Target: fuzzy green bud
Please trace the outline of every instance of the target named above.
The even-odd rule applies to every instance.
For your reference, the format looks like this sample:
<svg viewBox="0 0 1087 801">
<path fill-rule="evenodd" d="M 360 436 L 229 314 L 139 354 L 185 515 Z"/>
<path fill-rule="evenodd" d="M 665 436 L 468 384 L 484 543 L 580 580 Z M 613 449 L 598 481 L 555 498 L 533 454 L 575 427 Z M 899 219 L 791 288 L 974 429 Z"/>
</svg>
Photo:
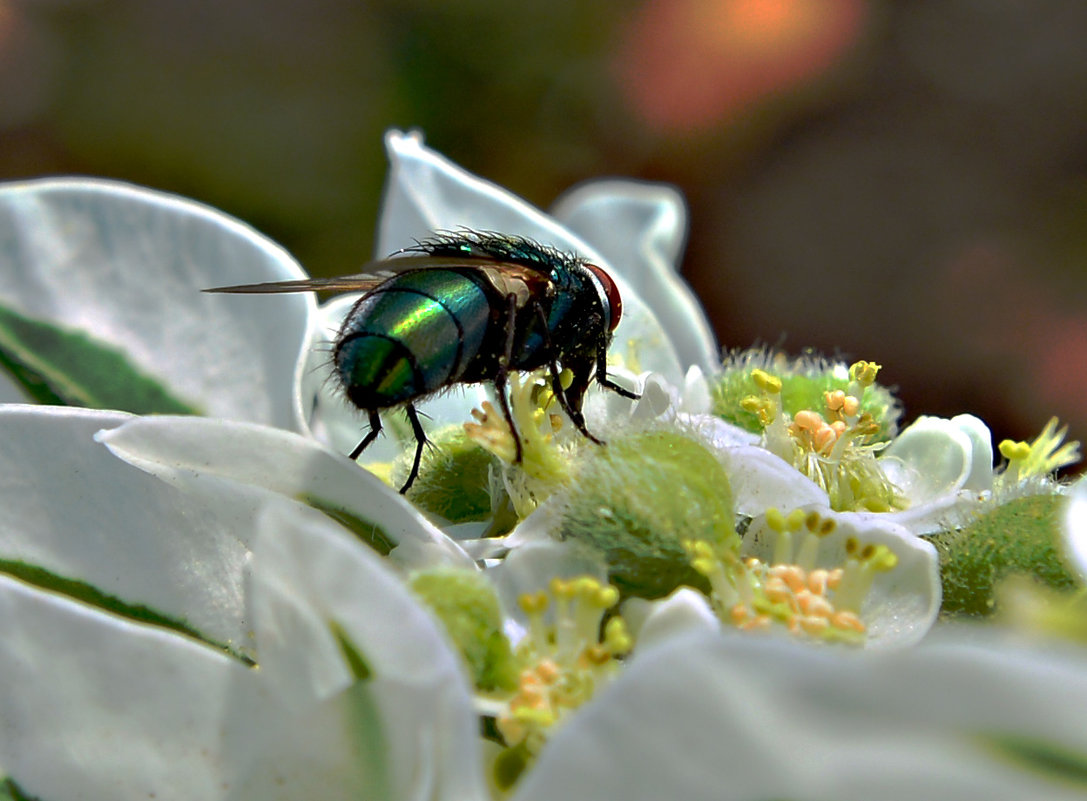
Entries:
<svg viewBox="0 0 1087 801">
<path fill-rule="evenodd" d="M 503 616 L 499 602 L 490 583 L 481 573 L 446 568 L 416 573 L 411 580 L 411 588 L 443 624 L 450 638 L 463 657 L 477 689 L 484 691 L 509 690 L 516 688 L 518 667 L 508 640 L 503 631 Z"/>
<path fill-rule="evenodd" d="M 1066 499 L 1057 495 L 1037 495 L 1015 499 L 989 512 L 964 529 L 939 534 L 932 538 L 940 557 L 943 598 L 941 614 L 945 616 L 986 616 L 994 611 L 998 583 L 1007 577 L 1024 574 L 1055 590 L 1066 590 L 1075 586 L 1077 581 L 1064 565 L 1060 550 L 1061 512 Z"/>
<path fill-rule="evenodd" d="M 774 379 L 784 412 L 791 416 L 802 410 L 818 410 L 824 408 L 827 392 L 849 392 L 854 381 L 864 392 L 858 399 L 860 414 L 868 414 L 877 426 L 879 440 L 889 440 L 896 432 L 901 409 L 897 400 L 888 389 L 874 381 L 881 366 L 872 362 L 858 362 L 850 368 L 813 354 L 794 357 L 770 350 L 755 348 L 733 353 L 727 358 L 712 390 L 712 412 L 719 417 L 754 433 L 761 433 L 765 424 L 745 399 L 751 396 L 759 396 L 766 390 L 768 377 Z"/>
<path fill-rule="evenodd" d="M 437 515 L 452 523 L 489 519 L 492 511 L 489 473 L 494 457 L 469 437 L 461 425 L 445 427 L 430 436 L 433 447 L 424 449 L 418 477 L 406 495 L 411 502 L 424 511 Z"/>
<path fill-rule="evenodd" d="M 561 536 L 584 543 L 601 552 L 608 566 L 609 580 L 624 596 L 660 598 L 684 583 L 705 589 L 707 581 L 692 567 L 684 541 L 738 544 L 728 477 L 715 455 L 698 441 L 678 432 L 659 430 L 609 438 L 607 447 L 593 449 L 579 468 L 571 484 L 561 524 Z"/>
</svg>

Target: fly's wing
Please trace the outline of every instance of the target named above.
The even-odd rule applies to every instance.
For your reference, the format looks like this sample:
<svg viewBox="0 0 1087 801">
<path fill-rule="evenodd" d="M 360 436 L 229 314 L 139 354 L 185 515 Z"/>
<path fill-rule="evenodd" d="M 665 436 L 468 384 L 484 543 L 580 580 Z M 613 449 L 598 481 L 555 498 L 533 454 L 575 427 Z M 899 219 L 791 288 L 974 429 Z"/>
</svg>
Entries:
<svg viewBox="0 0 1087 801">
<path fill-rule="evenodd" d="M 546 291 L 551 282 L 544 273 L 525 265 L 480 258 L 420 256 L 407 256 L 371 262 L 367 266 L 368 270 L 359 274 L 327 278 L 315 278 L 210 288 L 202 291 L 212 293 L 265 294 L 316 291 L 351 292 L 368 292 L 389 279 L 406 272 L 429 269 L 451 269 L 470 270 L 484 278 L 503 298 L 514 294 L 518 307 L 523 307 L 536 292 Z"/>
<path fill-rule="evenodd" d="M 388 278 L 370 274 L 359 274 L 332 278 L 315 278 L 277 282 L 271 282 L 210 288 L 201 291 L 211 293 L 232 293 L 255 294 L 291 293 L 313 291 L 364 292 L 372 289 Z"/>
</svg>

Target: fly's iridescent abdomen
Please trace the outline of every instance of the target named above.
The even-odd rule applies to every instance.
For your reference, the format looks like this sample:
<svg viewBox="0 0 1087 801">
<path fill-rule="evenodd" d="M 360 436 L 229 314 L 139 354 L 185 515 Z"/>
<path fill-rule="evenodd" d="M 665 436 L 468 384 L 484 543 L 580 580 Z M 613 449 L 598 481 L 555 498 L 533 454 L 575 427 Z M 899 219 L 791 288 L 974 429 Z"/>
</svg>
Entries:
<svg viewBox="0 0 1087 801">
<path fill-rule="evenodd" d="M 423 396 L 460 381 L 485 342 L 493 316 L 491 300 L 478 278 L 455 270 L 430 269 L 403 273 L 390 278 L 361 299 L 351 310 L 340 329 L 335 350 L 334 362 L 349 400 L 361 409 L 384 409 Z"/>
</svg>

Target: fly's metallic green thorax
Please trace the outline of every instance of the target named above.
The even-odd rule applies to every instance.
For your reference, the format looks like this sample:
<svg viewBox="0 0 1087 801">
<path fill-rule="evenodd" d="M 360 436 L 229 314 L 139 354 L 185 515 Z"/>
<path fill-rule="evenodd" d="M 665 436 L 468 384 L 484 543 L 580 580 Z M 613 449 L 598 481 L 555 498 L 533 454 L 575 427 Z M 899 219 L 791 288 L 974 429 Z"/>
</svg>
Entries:
<svg viewBox="0 0 1087 801">
<path fill-rule="evenodd" d="M 521 448 L 505 391 L 509 371 L 549 367 L 554 395 L 575 426 L 585 437 L 600 443 L 586 428 L 580 406 L 591 381 L 631 398 L 638 396 L 607 379 L 606 355 L 612 332 L 621 317 L 621 300 L 614 282 L 602 269 L 579 258 L 521 237 L 466 231 L 437 236 L 372 265 L 373 271 L 353 276 L 221 288 L 213 291 L 265 293 L 328 290 L 365 292 L 346 317 L 334 342 L 334 368 L 348 401 L 367 414 L 371 429 L 350 455 L 356 459 L 381 431 L 380 412 L 399 406 L 405 410 L 417 444 L 412 469 L 401 491 L 406 491 L 416 477 L 426 436 L 413 403 L 439 390 L 459 384 L 486 381 L 494 383 L 497 401 L 514 436 L 519 461 Z M 569 370 L 574 378 L 567 388 L 560 380 L 561 370 Z"/>
</svg>

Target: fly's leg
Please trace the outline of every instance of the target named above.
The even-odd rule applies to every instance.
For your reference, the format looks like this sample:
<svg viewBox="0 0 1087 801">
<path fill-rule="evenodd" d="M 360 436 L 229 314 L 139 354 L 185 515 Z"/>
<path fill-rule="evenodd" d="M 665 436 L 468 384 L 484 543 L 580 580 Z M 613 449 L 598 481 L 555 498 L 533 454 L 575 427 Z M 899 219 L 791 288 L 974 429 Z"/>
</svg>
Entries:
<svg viewBox="0 0 1087 801">
<path fill-rule="evenodd" d="M 382 425 L 377 411 L 372 410 L 368 412 L 369 418 L 370 430 L 364 438 L 353 450 L 349 455 L 349 459 L 356 460 L 362 453 L 376 438 L 382 429 Z"/>
<path fill-rule="evenodd" d="M 580 402 L 575 405 L 569 401 L 566 390 L 561 386 L 561 374 L 556 360 L 545 313 L 541 305 L 537 303 L 535 308 L 548 358 L 549 369 L 552 377 L 552 390 L 561 407 L 573 423 L 579 432 L 591 441 L 601 445 L 605 443 L 588 431 L 580 407 Z"/>
<path fill-rule="evenodd" d="M 515 444 L 515 456 L 514 463 L 521 464 L 523 457 L 523 447 L 516 427 L 513 418 L 507 392 L 507 386 L 509 367 L 512 360 L 514 346 L 516 309 L 516 296 L 512 294 L 507 296 L 508 307 L 506 323 L 506 339 L 504 353 L 500 359 L 493 382 L 495 387 L 497 398 Z"/>
<path fill-rule="evenodd" d="M 607 338 L 603 337 L 599 345 L 597 351 L 597 361 L 595 373 L 595 379 L 597 383 L 606 388 L 611 390 L 624 397 L 634 400 L 641 398 L 640 394 L 630 391 L 607 378 Z"/>
<path fill-rule="evenodd" d="M 416 449 L 411 470 L 405 484 L 399 489 L 400 494 L 405 494 L 412 485 L 418 475 L 423 449 L 428 442 L 414 406 L 410 402 L 404 407 L 416 441 Z"/>
</svg>

